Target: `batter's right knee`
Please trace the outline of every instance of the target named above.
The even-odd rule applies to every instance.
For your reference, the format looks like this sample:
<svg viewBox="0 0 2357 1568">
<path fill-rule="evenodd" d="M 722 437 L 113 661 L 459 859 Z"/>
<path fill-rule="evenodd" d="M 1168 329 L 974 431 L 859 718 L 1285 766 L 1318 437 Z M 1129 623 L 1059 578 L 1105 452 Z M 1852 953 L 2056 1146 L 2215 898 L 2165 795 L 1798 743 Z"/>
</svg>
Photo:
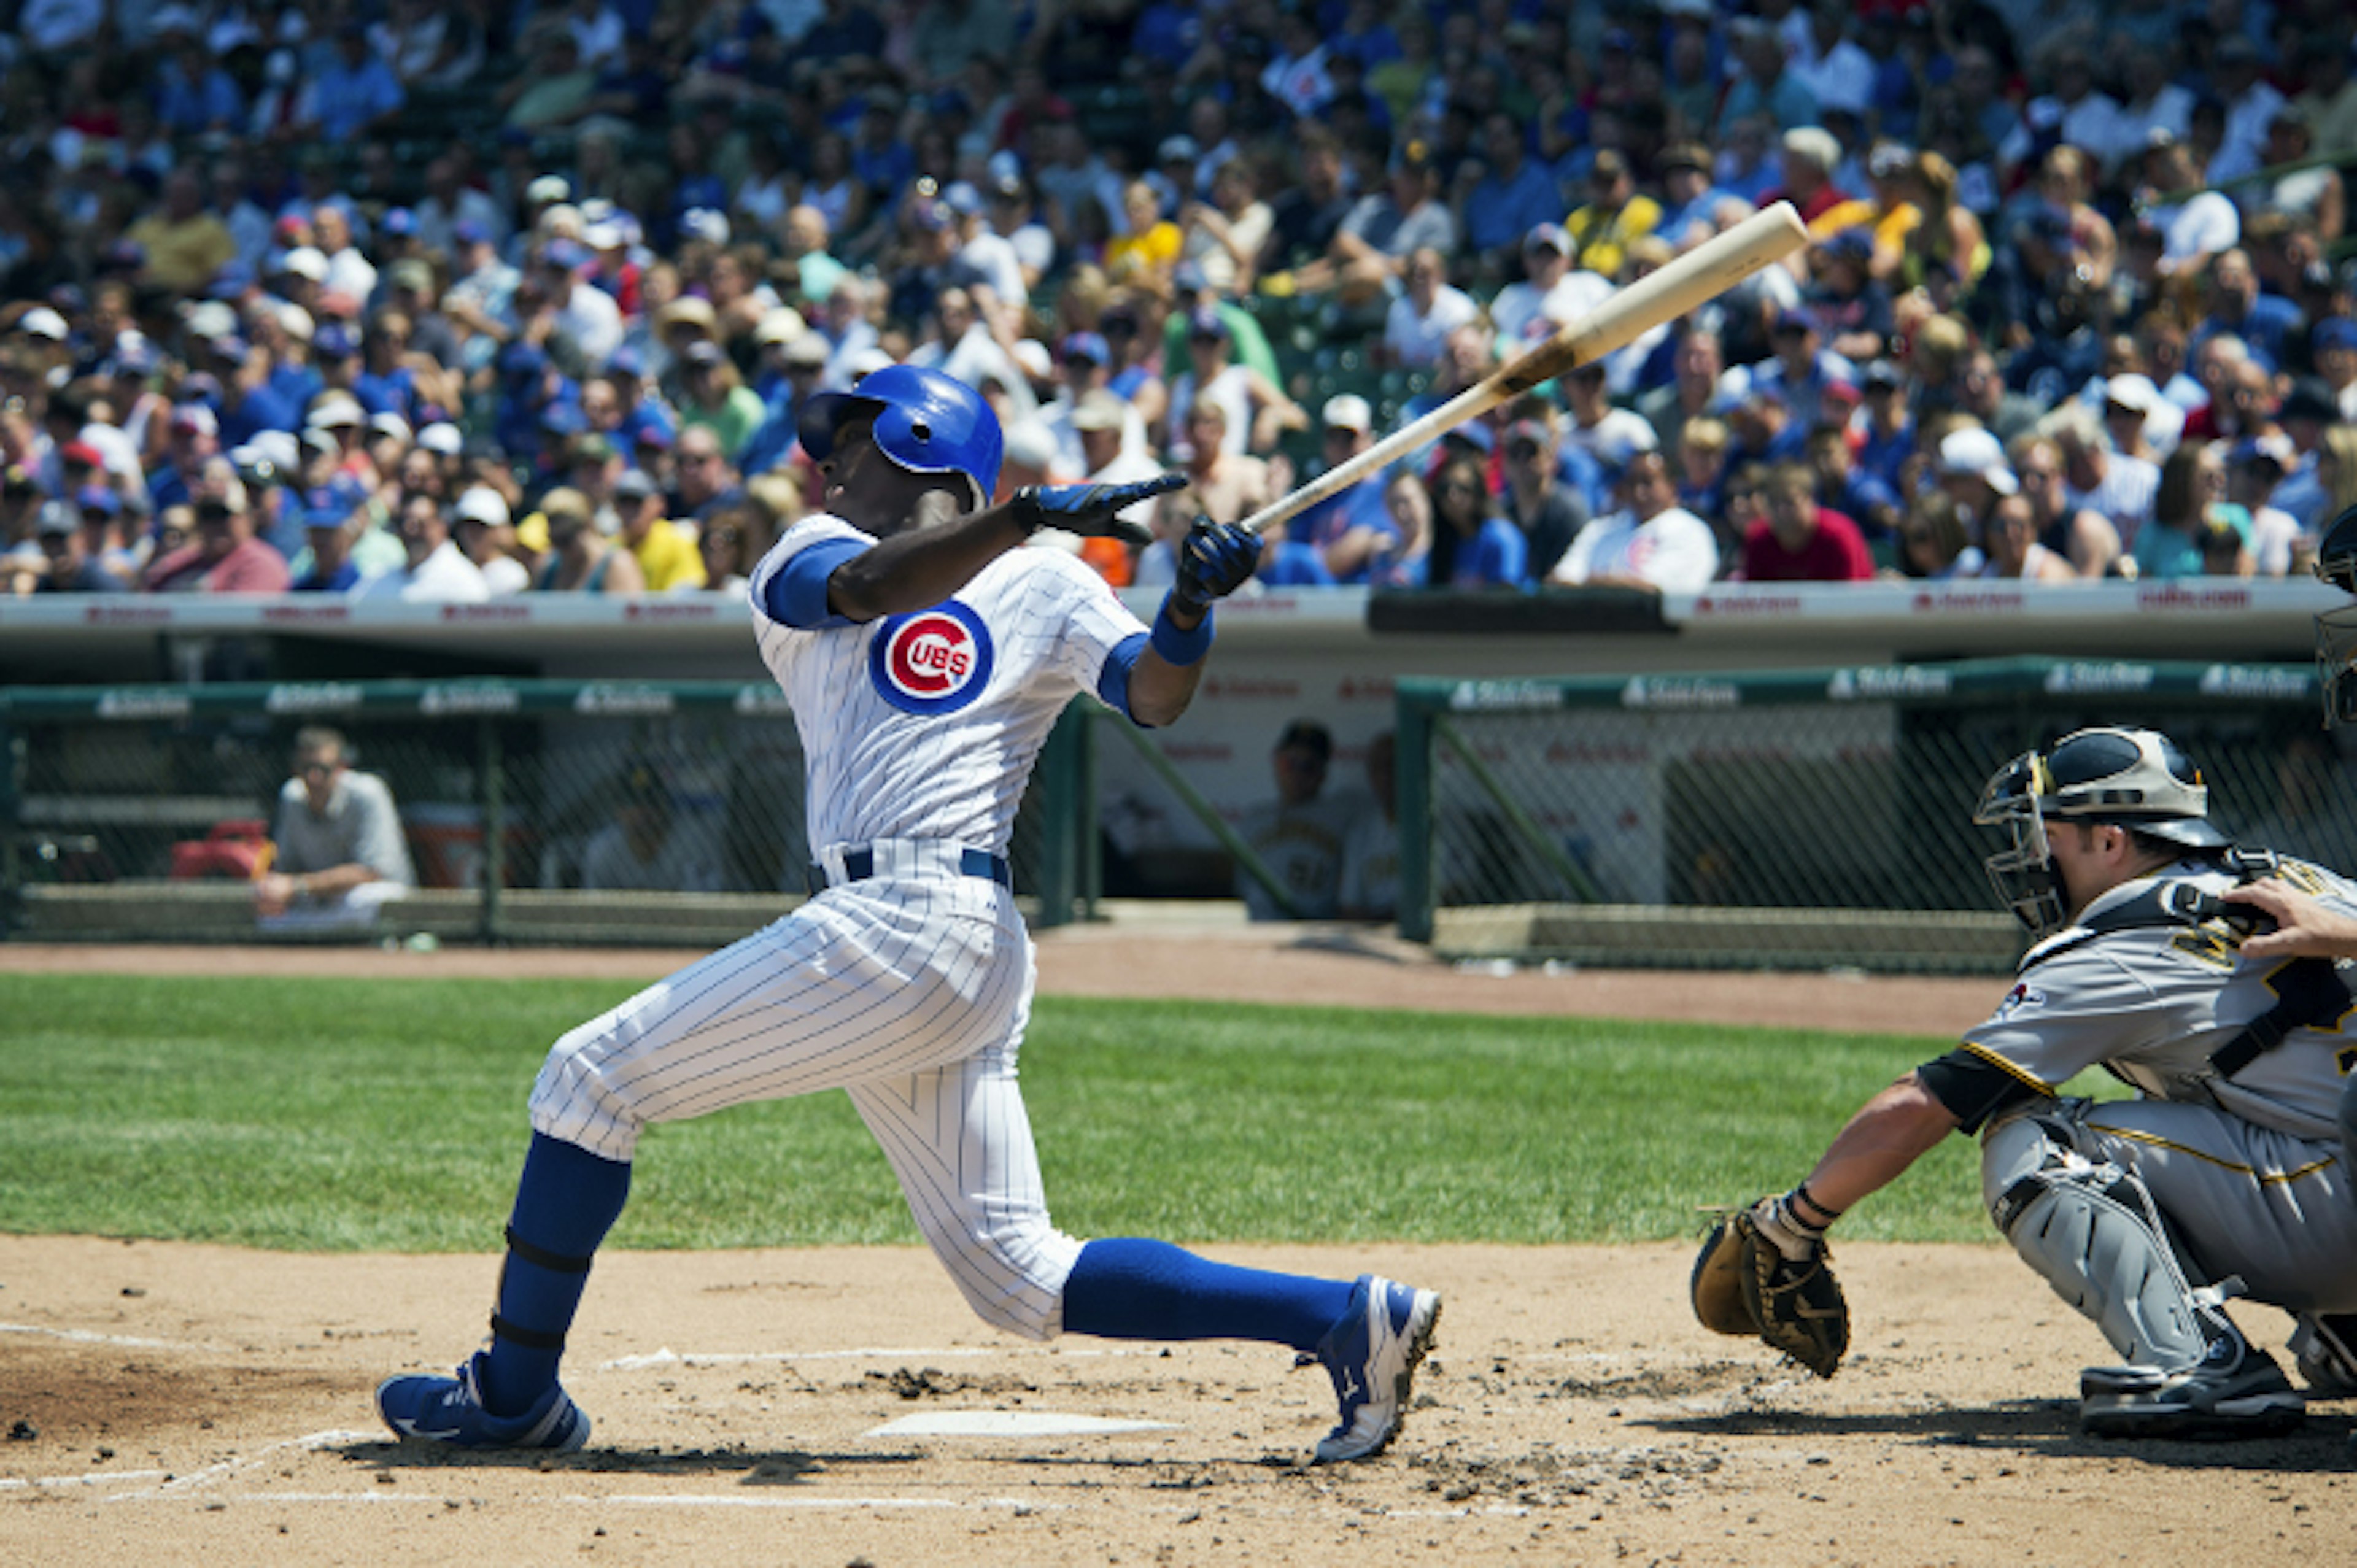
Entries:
<svg viewBox="0 0 2357 1568">
<path fill-rule="evenodd" d="M 2210 1337 L 2194 1294 L 2167 1239 L 2149 1194 L 2135 1172 L 2089 1159 L 2075 1147 L 2071 1123 L 2023 1115 L 1990 1130 L 1983 1141 L 1983 1187 L 1992 1219 L 2018 1252 L 2072 1307 L 2093 1321 L 2118 1353 L 2133 1365 L 2182 1367 L 2201 1360 Z"/>
<path fill-rule="evenodd" d="M 610 1015 L 576 1027 L 557 1041 L 544 1061 L 529 1101 L 533 1130 L 584 1148 L 609 1160 L 630 1162 L 645 1121 L 624 1089 L 605 1069 L 614 1046 Z"/>
</svg>

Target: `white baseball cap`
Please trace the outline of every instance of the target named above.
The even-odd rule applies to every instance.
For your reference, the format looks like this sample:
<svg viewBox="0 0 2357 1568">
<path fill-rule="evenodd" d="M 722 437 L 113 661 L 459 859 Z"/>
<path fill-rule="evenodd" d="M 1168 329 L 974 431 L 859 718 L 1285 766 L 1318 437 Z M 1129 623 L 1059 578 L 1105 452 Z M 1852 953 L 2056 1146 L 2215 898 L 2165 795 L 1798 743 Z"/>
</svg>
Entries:
<svg viewBox="0 0 2357 1568">
<path fill-rule="evenodd" d="M 1329 398 L 1323 406 L 1321 416 L 1324 426 L 1362 433 L 1372 432 L 1372 410 L 1366 398 L 1354 393 L 1341 393 Z"/>
<path fill-rule="evenodd" d="M 207 300 L 196 304 L 188 310 L 185 324 L 189 337 L 196 341 L 204 342 L 235 335 L 239 325 L 239 317 L 234 308 L 224 301 Z"/>
<path fill-rule="evenodd" d="M 29 335 L 62 342 L 69 337 L 70 329 L 65 318 L 56 310 L 47 306 L 39 306 L 27 311 L 18 319 L 16 329 Z"/>
<path fill-rule="evenodd" d="M 457 426 L 447 421 L 436 421 L 422 427 L 416 434 L 415 444 L 422 448 L 443 456 L 457 457 L 464 451 L 464 437 Z"/>
<path fill-rule="evenodd" d="M 341 391 L 332 391 L 321 396 L 305 420 L 307 430 L 322 431 L 349 426 L 360 426 L 367 422 L 366 411 L 356 398 Z"/>
<path fill-rule="evenodd" d="M 756 328 L 753 337 L 757 344 L 785 344 L 798 339 L 807 332 L 807 324 L 800 312 L 785 306 L 765 313 Z"/>
<path fill-rule="evenodd" d="M 2139 373 L 2129 372 L 2111 376 L 2104 384 L 2104 397 L 2107 402 L 2135 412 L 2148 413 L 2161 400 L 2161 394 L 2151 378 Z"/>
<path fill-rule="evenodd" d="M 459 497 L 453 510 L 454 520 L 459 521 L 476 521 L 493 527 L 506 526 L 511 521 L 510 509 L 501 496 L 487 487 L 478 486 L 469 489 Z"/>
<path fill-rule="evenodd" d="M 1127 404 L 1118 395 L 1103 387 L 1086 392 L 1075 404 L 1071 422 L 1075 432 L 1116 431 L 1125 427 Z"/>
<path fill-rule="evenodd" d="M 280 261 L 280 270 L 315 283 L 324 282 L 329 273 L 326 256 L 314 246 L 297 246 L 286 252 Z"/>
<path fill-rule="evenodd" d="M 1054 374 L 1054 366 L 1047 347 L 1037 338 L 1026 338 L 1017 341 L 1014 347 L 1013 357 L 1017 364 L 1028 376 L 1039 381 L 1051 380 Z"/>
<path fill-rule="evenodd" d="M 1004 456 L 1006 460 L 1044 473 L 1052 466 L 1056 453 L 1056 438 L 1043 422 L 1034 418 L 1017 421 L 1005 433 Z"/>
<path fill-rule="evenodd" d="M 282 471 L 290 472 L 299 466 L 300 453 L 296 439 L 292 433 L 275 430 L 265 430 L 255 433 L 248 443 L 233 449 L 230 454 L 232 463 L 241 469 L 251 469 L 264 461 Z"/>
<path fill-rule="evenodd" d="M 1943 476 L 1969 476 L 1980 478 L 2000 495 L 2014 495 L 2019 487 L 1996 437 L 1985 428 L 1970 426 L 1953 431 L 1940 441 L 1937 470 Z"/>
</svg>

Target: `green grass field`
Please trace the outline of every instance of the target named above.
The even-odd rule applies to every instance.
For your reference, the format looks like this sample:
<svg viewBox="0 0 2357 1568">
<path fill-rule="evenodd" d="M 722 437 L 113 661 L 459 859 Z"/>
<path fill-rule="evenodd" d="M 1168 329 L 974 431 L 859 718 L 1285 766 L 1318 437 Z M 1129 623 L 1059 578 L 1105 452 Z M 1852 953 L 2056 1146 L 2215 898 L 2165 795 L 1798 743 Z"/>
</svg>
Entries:
<svg viewBox="0 0 2357 1568">
<path fill-rule="evenodd" d="M 1058 1222 L 1079 1235 L 1153 1234 L 1181 1240 L 1569 1242 L 1667 1239 L 1696 1232 L 1696 1205 L 1740 1200 L 1798 1179 L 1856 1105 L 1946 1041 L 1674 1025 L 1044 998 L 1024 1050 L 1024 1086 Z M 287 1250 L 495 1251 L 528 1133 L 523 1101 L 549 1042 L 630 993 L 625 985 L 541 981 L 384 982 L 0 975 L 0 1230 L 218 1240 Z M 827 1094 L 654 1128 L 643 1142 L 618 1246 L 707 1247 L 915 1241 L 892 1176 L 843 1095 Z M 1969 1142 L 1955 1137 L 1843 1225 L 1850 1239 L 1988 1240 Z"/>
</svg>

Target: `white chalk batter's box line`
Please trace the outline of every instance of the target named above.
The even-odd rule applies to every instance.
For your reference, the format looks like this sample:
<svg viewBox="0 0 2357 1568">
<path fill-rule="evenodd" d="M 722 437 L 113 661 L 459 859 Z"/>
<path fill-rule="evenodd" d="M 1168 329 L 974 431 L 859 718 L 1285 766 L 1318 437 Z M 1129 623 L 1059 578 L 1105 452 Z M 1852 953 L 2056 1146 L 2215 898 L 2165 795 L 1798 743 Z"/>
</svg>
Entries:
<svg viewBox="0 0 2357 1568">
<path fill-rule="evenodd" d="M 16 1335 L 52 1338 L 73 1343 L 135 1348 L 221 1354 L 229 1353 L 227 1348 L 208 1344 L 111 1335 L 91 1331 L 0 1322 L 0 1335 Z"/>
<path fill-rule="evenodd" d="M 1146 1347 L 1072 1348 L 981 1347 L 952 1348 L 877 1348 L 771 1352 L 676 1352 L 665 1347 L 651 1353 L 626 1356 L 597 1363 L 597 1370 L 638 1370 L 668 1366 L 711 1367 L 753 1364 L 787 1364 L 802 1361 L 872 1359 L 896 1361 L 994 1359 L 1066 1359 L 1162 1358 L 1163 1346 Z"/>
</svg>

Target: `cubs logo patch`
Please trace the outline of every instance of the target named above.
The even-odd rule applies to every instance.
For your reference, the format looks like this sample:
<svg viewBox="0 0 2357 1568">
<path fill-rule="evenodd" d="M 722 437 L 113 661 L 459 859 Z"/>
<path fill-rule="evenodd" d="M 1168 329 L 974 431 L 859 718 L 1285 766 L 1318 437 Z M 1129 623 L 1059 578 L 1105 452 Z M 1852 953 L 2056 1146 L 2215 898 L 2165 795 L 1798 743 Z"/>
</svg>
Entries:
<svg viewBox="0 0 2357 1568">
<path fill-rule="evenodd" d="M 1997 1020 L 2008 1019 L 2019 1011 L 2042 1004 L 2047 999 L 2041 991 L 2026 982 L 2017 983 L 2007 994 L 1998 1006 L 1995 1015 Z"/>
<path fill-rule="evenodd" d="M 871 682 L 887 703 L 906 713 L 928 716 L 959 711 L 978 699 L 989 682 L 995 653 L 986 625 L 971 607 L 952 599 L 931 608 L 887 618 L 870 646 Z"/>
</svg>

